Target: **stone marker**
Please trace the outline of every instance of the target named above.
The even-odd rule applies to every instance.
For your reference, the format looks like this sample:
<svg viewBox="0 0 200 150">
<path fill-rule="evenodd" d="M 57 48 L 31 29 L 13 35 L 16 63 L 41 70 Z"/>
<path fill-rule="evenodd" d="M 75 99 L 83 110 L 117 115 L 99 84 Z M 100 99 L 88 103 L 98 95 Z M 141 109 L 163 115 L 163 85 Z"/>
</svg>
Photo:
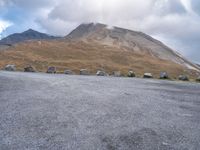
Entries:
<svg viewBox="0 0 200 150">
<path fill-rule="evenodd" d="M 189 80 L 188 76 L 184 75 L 180 75 L 178 78 L 179 80 L 184 81 L 189 81 Z"/>
<path fill-rule="evenodd" d="M 24 68 L 24 72 L 36 72 L 35 68 L 30 65 L 29 65 Z"/>
<path fill-rule="evenodd" d="M 119 71 L 114 71 L 112 75 L 115 77 L 121 77 L 121 72 Z"/>
<path fill-rule="evenodd" d="M 4 70 L 9 71 L 16 71 L 16 66 L 12 64 L 9 64 L 5 66 Z"/>
<path fill-rule="evenodd" d="M 133 71 L 129 71 L 128 73 L 128 77 L 135 77 L 136 76 L 134 72 Z"/>
<path fill-rule="evenodd" d="M 90 75 L 90 72 L 86 69 L 81 69 L 80 71 L 80 75 Z"/>
<path fill-rule="evenodd" d="M 143 79 L 144 78 L 153 78 L 153 75 L 150 73 L 144 73 Z"/>
<path fill-rule="evenodd" d="M 97 71 L 96 75 L 99 76 L 108 76 L 108 74 L 104 71 L 99 71 L 101 70 Z"/>
<path fill-rule="evenodd" d="M 47 73 L 54 73 L 55 75 L 56 71 L 56 67 L 51 66 L 49 67 L 48 68 Z"/>
<path fill-rule="evenodd" d="M 161 72 L 160 75 L 160 79 L 168 79 L 169 77 L 167 72 Z"/>
<path fill-rule="evenodd" d="M 73 71 L 69 70 L 65 70 L 64 73 L 64 74 L 69 75 L 74 75 L 75 73 Z"/>
</svg>

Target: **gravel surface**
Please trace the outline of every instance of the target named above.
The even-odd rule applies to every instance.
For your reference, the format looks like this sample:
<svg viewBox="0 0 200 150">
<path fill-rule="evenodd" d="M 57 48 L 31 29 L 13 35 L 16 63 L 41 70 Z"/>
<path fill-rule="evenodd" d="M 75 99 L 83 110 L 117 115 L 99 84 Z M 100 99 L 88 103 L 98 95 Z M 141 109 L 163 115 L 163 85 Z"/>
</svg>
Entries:
<svg viewBox="0 0 200 150">
<path fill-rule="evenodd" d="M 31 73 L 9 72 L 0 71 L 0 150 L 91 150 L 200 150 L 200 84 L 185 82 L 177 82 L 147 79 L 106 77 L 54 75 L 49 74 Z"/>
</svg>

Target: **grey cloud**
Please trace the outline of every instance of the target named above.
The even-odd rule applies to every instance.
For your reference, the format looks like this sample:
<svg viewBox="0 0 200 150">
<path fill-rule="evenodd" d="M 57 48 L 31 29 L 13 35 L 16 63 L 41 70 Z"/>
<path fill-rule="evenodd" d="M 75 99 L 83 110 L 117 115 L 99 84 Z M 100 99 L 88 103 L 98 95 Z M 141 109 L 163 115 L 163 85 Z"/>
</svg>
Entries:
<svg viewBox="0 0 200 150">
<path fill-rule="evenodd" d="M 47 33 L 54 35 L 60 36 L 60 35 L 64 36 L 68 34 L 70 30 L 71 32 L 74 28 L 75 27 L 79 25 L 77 23 L 69 22 L 64 21 L 60 19 L 56 19 L 44 18 L 39 18 L 35 21 L 39 24 L 45 29 Z"/>
<path fill-rule="evenodd" d="M 37 9 L 44 8 L 52 6 L 55 2 L 55 0 L 49 0 L 51 1 L 47 0 L 3 0 L 6 5 L 10 5 L 11 6 L 13 5 L 19 7 L 20 9 L 24 9 L 30 11 L 30 10 L 32 11 L 33 9 Z"/>
<path fill-rule="evenodd" d="M 169 5 L 168 3 L 169 6 L 169 10 L 168 13 L 186 13 L 186 11 L 181 2 L 179 1 L 181 0 L 172 0 L 168 1 Z"/>
<path fill-rule="evenodd" d="M 167 0 L 169 1 L 163 0 L 158 0 L 155 2 L 155 6 L 154 9 L 157 10 L 157 15 L 161 15 L 174 14 L 181 14 L 186 13 L 186 11 L 180 0 Z"/>
<path fill-rule="evenodd" d="M 198 13 L 200 16 L 200 1 L 198 0 L 191 0 L 192 6 L 192 7 L 196 13 Z"/>
</svg>

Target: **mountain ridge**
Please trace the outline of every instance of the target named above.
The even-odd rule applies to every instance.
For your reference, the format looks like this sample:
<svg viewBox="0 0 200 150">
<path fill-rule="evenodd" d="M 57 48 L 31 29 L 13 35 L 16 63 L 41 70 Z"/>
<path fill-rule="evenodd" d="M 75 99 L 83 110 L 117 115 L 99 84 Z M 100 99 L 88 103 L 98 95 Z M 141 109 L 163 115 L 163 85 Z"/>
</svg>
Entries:
<svg viewBox="0 0 200 150">
<path fill-rule="evenodd" d="M 30 40 L 51 40 L 59 38 L 54 36 L 53 36 L 43 33 L 37 31 L 32 29 L 29 29 L 25 31 L 20 33 L 15 33 L 8 36 L 0 40 L 0 45 L 11 45 L 16 44 L 22 42 L 24 42 Z"/>
</svg>

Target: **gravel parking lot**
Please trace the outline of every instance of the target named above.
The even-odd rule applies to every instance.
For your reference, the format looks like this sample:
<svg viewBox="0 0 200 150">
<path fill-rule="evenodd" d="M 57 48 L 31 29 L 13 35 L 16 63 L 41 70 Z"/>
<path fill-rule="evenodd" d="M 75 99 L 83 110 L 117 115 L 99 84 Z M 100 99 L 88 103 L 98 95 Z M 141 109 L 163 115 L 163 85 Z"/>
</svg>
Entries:
<svg viewBox="0 0 200 150">
<path fill-rule="evenodd" d="M 92 150 L 200 150 L 200 84 L 185 82 L 178 82 L 149 79 L 123 78 L 108 77 L 55 75 L 51 74 L 33 73 L 7 72 L 0 71 L 0 150 Z"/>
</svg>

